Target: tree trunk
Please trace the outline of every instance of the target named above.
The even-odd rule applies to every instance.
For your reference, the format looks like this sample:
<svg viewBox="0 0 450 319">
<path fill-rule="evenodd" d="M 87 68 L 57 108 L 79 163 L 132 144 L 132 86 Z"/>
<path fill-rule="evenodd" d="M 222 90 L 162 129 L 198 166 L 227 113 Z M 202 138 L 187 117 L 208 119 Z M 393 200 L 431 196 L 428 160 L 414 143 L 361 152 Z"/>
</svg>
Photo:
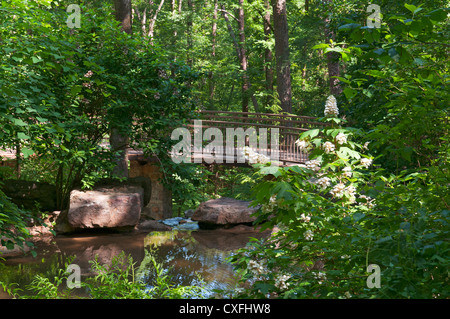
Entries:
<svg viewBox="0 0 450 319">
<path fill-rule="evenodd" d="M 215 62 L 216 54 L 216 42 L 217 32 L 218 4 L 218 0 L 214 0 L 214 5 L 213 18 L 211 39 L 212 43 L 211 50 L 211 57 L 214 65 Z M 210 71 L 209 74 L 209 95 L 210 105 L 213 106 L 213 102 L 215 89 L 215 82 L 214 75 L 212 71 Z"/>
<path fill-rule="evenodd" d="M 245 45 L 245 29 L 244 22 L 245 20 L 243 4 L 244 0 L 239 0 L 238 19 L 239 30 L 240 60 L 240 65 L 242 73 L 242 112 L 248 112 L 249 92 L 248 93 L 249 87 L 247 70 L 248 64 Z"/>
<path fill-rule="evenodd" d="M 121 24 L 122 30 L 127 33 L 130 34 L 132 33 L 132 11 L 131 0 L 114 0 L 115 11 L 115 15 L 117 22 L 118 20 Z"/>
<path fill-rule="evenodd" d="M 161 1 L 153 16 L 150 21 L 149 25 L 149 29 L 148 36 L 150 39 L 152 45 L 153 45 L 154 29 L 154 28 L 158 14 L 160 11 L 164 3 L 164 0 L 161 0 Z"/>
<path fill-rule="evenodd" d="M 113 174 L 122 177 L 128 177 L 128 170 L 127 149 L 129 140 L 127 136 L 120 133 L 119 129 L 115 127 L 111 127 L 110 136 L 110 144 L 111 148 L 114 152 L 116 151 L 119 153 L 115 161 L 116 165 L 113 170 Z M 132 11 L 131 0 L 114 0 L 115 10 L 115 17 L 120 23 L 123 31 L 129 34 L 132 34 Z"/>
<path fill-rule="evenodd" d="M 342 91 L 340 84 L 340 81 L 334 76 L 340 76 L 340 67 L 339 65 L 340 53 L 331 51 L 326 54 L 329 79 L 330 94 L 335 95 L 339 95 Z M 330 26 L 330 19 L 327 17 L 325 21 L 325 35 L 327 43 L 330 43 L 330 40 L 335 41 L 335 33 Z M 326 0 L 330 8 L 334 0 Z M 332 8 L 327 11 L 331 12 Z"/>
<path fill-rule="evenodd" d="M 247 90 L 246 92 L 250 93 L 248 91 L 251 87 L 251 83 L 248 78 L 247 69 L 247 62 L 246 51 L 241 49 L 242 44 L 241 42 L 241 46 L 237 41 L 236 37 L 232 28 L 228 17 L 229 13 L 225 9 L 224 5 L 222 3 L 220 12 L 221 11 L 226 22 L 228 30 L 233 41 L 234 46 L 240 63 L 241 70 L 243 70 L 243 66 L 245 65 L 245 72 L 243 71 L 243 82 L 242 87 L 244 92 L 244 86 L 246 86 Z M 250 94 L 252 102 L 254 106 L 256 112 L 259 112 L 259 107 L 256 99 L 254 95 Z M 243 106 L 247 103 L 247 108 L 243 107 L 243 113 L 248 111 L 248 95 L 246 103 L 243 98 Z M 239 22 L 239 19 L 235 18 L 238 22 L 239 28 L 244 24 Z M 245 33 L 244 35 L 243 39 L 245 42 Z M 245 57 L 242 56 L 244 53 Z M 244 111 L 245 108 L 247 111 Z M 239 39 L 242 40 L 242 38 Z M 239 0 L 242 1 L 244 0 Z M 243 10 L 242 13 L 243 15 Z"/>
<path fill-rule="evenodd" d="M 186 61 L 188 66 L 192 67 L 193 65 L 193 59 L 192 55 L 193 41 L 192 35 L 193 27 L 193 16 L 195 9 L 193 0 L 189 0 L 187 1 L 188 5 L 188 8 L 189 12 L 187 18 L 186 33 L 187 31 L 186 40 L 187 38 Z"/>
<path fill-rule="evenodd" d="M 277 89 L 280 101 L 281 107 L 284 112 L 292 113 L 292 96 L 291 85 L 289 47 L 289 39 L 286 8 L 286 0 L 272 0 L 273 10 L 274 31 L 275 41 L 276 70 L 277 74 Z"/>
<path fill-rule="evenodd" d="M 271 105 L 273 101 L 273 89 L 274 91 L 273 82 L 273 71 L 272 66 L 273 54 L 271 48 L 266 48 L 265 51 L 264 58 L 265 84 L 265 88 L 268 94 L 265 100 L 266 106 Z M 265 5 L 264 24 L 264 29 L 265 41 L 269 41 L 271 36 L 271 8 L 269 0 L 265 0 L 264 7 Z"/>
</svg>

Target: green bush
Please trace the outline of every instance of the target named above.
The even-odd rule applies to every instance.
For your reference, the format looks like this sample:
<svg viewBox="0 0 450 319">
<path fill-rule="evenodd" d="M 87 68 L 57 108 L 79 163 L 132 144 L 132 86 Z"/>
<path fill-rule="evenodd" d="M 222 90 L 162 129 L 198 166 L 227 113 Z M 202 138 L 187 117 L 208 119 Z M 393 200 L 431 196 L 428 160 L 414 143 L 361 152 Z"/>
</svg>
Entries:
<svg viewBox="0 0 450 319">
<path fill-rule="evenodd" d="M 32 220 L 37 225 L 44 225 L 41 219 L 31 212 L 21 209 L 11 202 L 7 196 L 0 190 L 0 246 L 3 246 L 10 250 L 15 248 L 16 244 L 20 249 L 24 249 L 25 245 L 29 247 L 34 247 L 34 245 L 31 241 L 31 236 L 27 227 Z M 31 254 L 36 255 L 35 251 L 31 250 Z"/>
<path fill-rule="evenodd" d="M 300 166 L 282 167 L 259 166 L 260 174 L 273 176 L 258 184 L 254 189 L 255 203 L 262 205 L 257 220 L 265 228 L 277 226 L 280 230 L 266 241 L 255 241 L 231 259 L 249 288 L 233 292 L 236 297 L 331 298 L 449 298 L 448 254 L 449 216 L 447 192 L 448 176 L 441 171 L 447 164 L 418 173 L 404 172 L 397 177 L 371 165 L 373 158 L 365 154 L 367 146 L 355 142 L 364 135 L 360 130 L 338 127 L 343 121 L 334 116 L 325 118 L 332 125 L 321 130 L 311 130 L 300 135 L 298 146 L 309 151 L 311 155 L 305 167 Z M 373 263 L 380 267 L 381 288 L 369 288 L 367 267 Z"/>
</svg>

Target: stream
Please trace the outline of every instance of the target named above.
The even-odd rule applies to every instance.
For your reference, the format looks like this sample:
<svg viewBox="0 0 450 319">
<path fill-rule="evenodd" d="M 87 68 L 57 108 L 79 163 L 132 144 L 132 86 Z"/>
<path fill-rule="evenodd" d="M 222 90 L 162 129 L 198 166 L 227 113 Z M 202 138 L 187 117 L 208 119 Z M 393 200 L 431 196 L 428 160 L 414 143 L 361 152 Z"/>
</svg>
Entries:
<svg viewBox="0 0 450 319">
<path fill-rule="evenodd" d="M 100 264 L 110 264 L 113 257 L 117 256 L 123 252 L 132 257 L 140 271 L 146 271 L 142 268 L 151 266 L 145 261 L 146 251 L 151 253 L 164 267 L 172 277 L 172 281 L 177 285 L 201 285 L 205 290 L 205 298 L 214 297 L 213 289 L 230 289 L 238 285 L 238 279 L 235 275 L 232 265 L 225 260 L 238 249 L 244 247 L 251 237 L 259 238 L 268 235 L 254 230 L 248 226 L 240 225 L 229 229 L 201 230 L 203 229 L 192 230 L 174 229 L 170 231 L 154 231 L 146 233 L 133 233 L 114 234 L 110 233 L 96 234 L 81 234 L 66 236 L 59 235 L 52 238 L 50 242 L 37 242 L 35 249 L 37 256 L 33 257 L 29 253 L 6 257 L 0 263 L 0 281 L 7 283 L 17 283 L 18 287 L 22 289 L 32 281 L 34 276 L 38 274 L 51 279 L 62 269 L 69 258 L 74 258 L 72 263 L 81 267 L 81 280 L 87 276 L 93 275 L 91 269 L 91 261 L 97 257 Z M 0 299 L 10 297 L 0 288 Z M 146 278 L 146 283 L 151 286 L 152 278 Z"/>
</svg>

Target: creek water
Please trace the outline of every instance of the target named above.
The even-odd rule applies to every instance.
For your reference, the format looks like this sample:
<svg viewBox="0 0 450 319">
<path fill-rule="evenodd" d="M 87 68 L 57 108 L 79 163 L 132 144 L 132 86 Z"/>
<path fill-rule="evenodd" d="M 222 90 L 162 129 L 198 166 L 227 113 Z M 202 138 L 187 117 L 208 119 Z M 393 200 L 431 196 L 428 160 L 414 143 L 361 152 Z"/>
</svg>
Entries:
<svg viewBox="0 0 450 319">
<path fill-rule="evenodd" d="M 111 234 L 83 234 L 67 236 L 55 236 L 48 242 L 37 242 L 35 250 L 38 256 L 34 257 L 28 253 L 4 258 L 0 263 L 0 281 L 7 283 L 17 283 L 19 288 L 24 289 L 33 279 L 38 274 L 52 279 L 70 258 L 74 258 L 71 263 L 80 266 L 82 279 L 92 275 L 91 263 L 96 257 L 100 264 L 110 264 L 112 259 L 123 252 L 127 255 L 131 255 L 139 271 L 145 271 L 145 267 L 154 267 L 144 259 L 147 254 L 151 254 L 155 257 L 157 262 L 162 264 L 176 285 L 196 285 L 205 288 L 205 298 L 214 296 L 213 289 L 229 289 L 235 287 L 238 281 L 231 265 L 226 259 L 238 249 L 244 247 L 252 237 L 259 238 L 268 234 L 258 232 L 247 226 L 240 225 L 229 229 L 201 230 L 185 230 L 157 231 L 145 233 Z M 9 296 L 0 288 L 0 298 L 6 298 Z M 146 278 L 146 282 L 151 286 L 152 278 Z"/>
</svg>

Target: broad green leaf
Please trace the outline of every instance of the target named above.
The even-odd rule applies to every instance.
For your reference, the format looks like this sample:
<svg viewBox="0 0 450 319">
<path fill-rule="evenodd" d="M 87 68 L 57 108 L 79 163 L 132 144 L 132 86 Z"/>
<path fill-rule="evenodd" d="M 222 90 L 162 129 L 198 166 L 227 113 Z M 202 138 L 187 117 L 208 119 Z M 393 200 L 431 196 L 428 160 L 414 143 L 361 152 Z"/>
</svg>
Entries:
<svg viewBox="0 0 450 319">
<path fill-rule="evenodd" d="M 280 170 L 280 168 L 276 166 L 270 166 L 268 167 L 264 167 L 259 171 L 263 174 L 266 175 L 270 175 L 270 174 L 275 176 L 276 177 L 280 176 L 281 174 L 279 170 Z"/>
<path fill-rule="evenodd" d="M 24 158 L 27 158 L 35 153 L 34 152 L 33 150 L 26 147 L 23 147 L 21 151 L 22 151 L 22 153 L 24 156 Z"/>
<path fill-rule="evenodd" d="M 17 134 L 17 138 L 22 140 L 26 140 L 30 138 L 31 137 L 27 135 L 22 132 L 18 132 Z"/>
<path fill-rule="evenodd" d="M 14 118 L 13 121 L 14 124 L 20 126 L 27 126 L 28 124 L 26 123 L 21 119 Z"/>
<path fill-rule="evenodd" d="M 302 133 L 299 138 L 302 139 L 307 138 L 305 137 L 310 137 L 311 139 L 315 137 L 319 134 L 320 130 L 318 129 L 312 129 L 314 130 L 309 130 L 305 132 Z"/>
<path fill-rule="evenodd" d="M 43 61 L 42 59 L 34 56 L 32 58 L 33 63 L 35 64 L 40 62 Z"/>
<path fill-rule="evenodd" d="M 345 87 L 345 89 L 343 91 L 347 99 L 347 100 L 351 100 L 357 93 L 357 90 L 353 89 L 349 87 Z"/>
<path fill-rule="evenodd" d="M 406 8 L 413 13 L 417 10 L 417 7 L 413 5 L 408 4 L 404 4 L 405 8 Z"/>
</svg>

